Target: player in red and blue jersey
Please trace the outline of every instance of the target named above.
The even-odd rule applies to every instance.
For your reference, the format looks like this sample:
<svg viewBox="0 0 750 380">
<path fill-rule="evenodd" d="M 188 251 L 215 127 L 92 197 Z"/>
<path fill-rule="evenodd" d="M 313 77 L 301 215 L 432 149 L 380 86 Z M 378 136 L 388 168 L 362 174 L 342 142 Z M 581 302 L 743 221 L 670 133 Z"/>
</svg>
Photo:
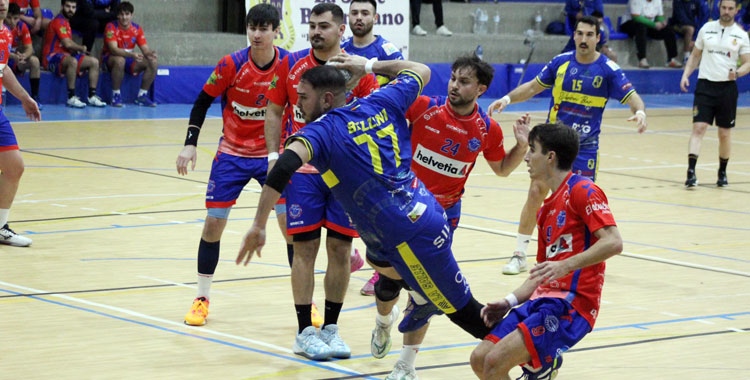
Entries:
<svg viewBox="0 0 750 380">
<path fill-rule="evenodd" d="M 34 54 L 31 37 L 28 26 L 23 22 L 19 22 L 21 18 L 21 10 L 17 4 L 11 3 L 8 8 L 8 14 L 4 22 L 11 29 L 13 38 L 12 43 L 10 57 L 8 64 L 16 75 L 22 75 L 28 69 L 30 73 L 30 80 L 31 96 L 37 103 L 41 111 L 42 108 L 38 96 L 39 94 L 40 74 L 40 61 Z"/>
<path fill-rule="evenodd" d="M 199 326 L 205 324 L 210 298 L 210 288 L 220 254 L 220 240 L 232 207 L 247 183 L 254 179 L 262 186 L 266 180 L 268 157 L 263 127 L 267 103 L 266 92 L 276 69 L 288 52 L 273 46 L 273 40 L 279 30 L 279 12 L 273 5 L 260 4 L 251 8 L 246 17 L 247 33 L 251 46 L 228 55 L 221 59 L 199 94 L 191 112 L 185 146 L 176 160 L 178 174 L 186 175 L 189 163 L 194 171 L 196 161 L 198 137 L 208 109 L 216 97 L 221 96 L 223 131 L 217 152 L 212 163 L 205 203 L 207 215 L 198 250 L 198 292 L 191 309 L 184 318 L 186 324 Z"/>
<path fill-rule="evenodd" d="M 36 33 L 47 27 L 52 18 L 54 18 L 54 14 L 52 10 L 47 8 L 41 9 L 39 0 L 10 0 L 10 4 L 16 4 L 19 6 L 21 13 L 20 19 L 30 28 L 31 33 Z"/>
<path fill-rule="evenodd" d="M 287 232 L 293 239 L 293 250 L 288 250 L 289 260 L 292 266 L 292 286 L 298 325 L 298 334 L 294 346 L 294 352 L 307 357 L 316 358 L 328 355 L 313 352 L 323 352 L 326 344 L 332 346 L 335 357 L 350 357 L 350 349 L 339 336 L 337 321 L 344 299 L 350 276 L 352 240 L 357 234 L 348 216 L 326 185 L 326 179 L 311 165 L 304 165 L 294 176 L 285 193 L 285 207 L 279 206 L 276 213 L 286 212 Z M 269 156 L 277 153 L 282 135 L 287 136 L 303 128 L 307 124 L 298 106 L 299 98 L 297 91 L 302 74 L 311 68 L 326 64 L 328 59 L 342 52 L 339 43 L 345 29 L 343 9 L 333 3 L 321 3 L 312 8 L 309 21 L 309 35 L 312 48 L 291 53 L 282 61 L 270 86 L 267 94 L 269 102 L 264 129 Z M 313 311 L 314 265 L 320 243 L 321 227 L 327 227 L 326 247 L 328 255 L 328 268 L 325 275 L 326 287 L 325 313 L 320 335 L 326 343 L 316 338 L 316 330 L 310 315 Z M 360 98 L 368 95 L 378 87 L 375 76 L 369 75 L 362 78 L 347 96 Z M 274 165 L 274 160 L 269 157 L 269 168 Z"/>
<path fill-rule="evenodd" d="M 496 111 L 502 111 L 510 103 L 524 101 L 548 88 L 552 88 L 552 95 L 548 117 L 550 123 L 560 122 L 576 130 L 580 135 L 580 150 L 572 168 L 574 173 L 588 177 L 595 182 L 598 165 L 598 152 L 602 115 L 609 98 L 613 98 L 629 106 L 634 115 L 627 120 L 637 122 L 638 133 L 642 133 L 647 127 L 644 103 L 618 65 L 596 51 L 595 47 L 600 35 L 599 21 L 595 17 L 585 16 L 577 21 L 575 31 L 576 51 L 561 54 L 552 59 L 534 79 L 520 86 L 501 99 L 493 102 L 488 109 L 490 114 Z M 517 246 L 509 263 L 503 267 L 503 274 L 517 274 L 527 269 L 526 256 L 526 248 L 534 228 L 534 216 L 550 189 L 541 181 L 532 180 L 526 203 L 522 211 L 518 231 Z"/>
<path fill-rule="evenodd" d="M 32 244 L 32 240 L 26 237 L 17 234 L 9 228 L 8 223 L 9 211 L 17 191 L 21 176 L 24 170 L 24 165 L 15 134 L 9 121 L 0 107 L 0 244 L 15 246 L 28 246 Z M 36 103 L 17 81 L 12 69 L 8 66 L 11 44 L 13 38 L 10 29 L 3 24 L 3 20 L 7 17 L 8 0 L 0 0 L 0 71 L 0 90 L 4 84 L 9 92 L 21 101 L 25 113 L 32 121 L 40 121 L 41 115 Z"/>
<path fill-rule="evenodd" d="M 347 104 L 345 100 L 345 80 L 338 70 L 327 66 L 317 67 L 305 72 L 297 89 L 301 114 L 309 124 L 287 140 L 285 151 L 273 168 L 263 189 L 253 226 L 246 235 L 236 261 L 247 263 L 265 242 L 265 225 L 273 204 L 279 197 L 295 170 L 308 161 L 322 173 L 327 186 L 351 218 L 367 248 L 375 251 L 393 266 L 414 299 L 414 306 L 406 317 L 411 325 L 423 324 L 420 312 L 430 304 L 436 306 L 461 328 L 480 339 L 490 331 L 482 322 L 479 313 L 482 306 L 476 301 L 451 252 L 451 236 L 444 210 L 410 168 L 412 158 L 409 127 L 404 116 L 407 109 L 416 99 L 430 75 L 429 68 L 423 64 L 407 61 L 368 61 L 363 57 L 342 55 L 333 59 L 356 77 L 364 75 L 368 68 L 375 73 L 395 78 L 391 83 L 363 99 L 355 99 Z M 321 346 L 317 360 L 333 354 Z"/>
<path fill-rule="evenodd" d="M 134 76 L 144 72 L 141 85 L 135 103 L 139 105 L 153 107 L 157 105 L 148 97 L 148 92 L 155 78 L 158 66 L 157 53 L 149 48 L 143 30 L 138 24 L 131 22 L 134 9 L 132 3 L 125 1 L 118 5 L 117 15 L 118 20 L 107 24 L 105 30 L 104 45 L 102 55 L 102 61 L 108 68 L 111 74 L 113 95 L 112 94 L 111 106 L 122 107 L 122 100 L 120 89 L 124 74 L 127 73 Z M 136 47 L 140 49 L 141 53 L 134 52 Z"/>
<path fill-rule="evenodd" d="M 498 323 L 471 355 L 471 365 L 477 376 L 484 379 L 507 378 L 509 371 L 517 365 L 524 364 L 523 370 L 529 380 L 554 378 L 554 373 L 562 364 L 562 353 L 570 349 L 593 329 L 599 311 L 605 271 L 605 260 L 622 252 L 622 241 L 605 194 L 589 178 L 570 171 L 578 151 L 579 137 L 575 130 L 561 124 L 541 124 L 534 127 L 529 136 L 530 150 L 525 157 L 531 178 L 544 181 L 554 192 L 545 201 L 537 216 L 539 239 L 536 266 L 531 270 L 529 278 L 517 289 L 501 300 L 489 303 L 481 312 L 488 326 Z"/>
</svg>

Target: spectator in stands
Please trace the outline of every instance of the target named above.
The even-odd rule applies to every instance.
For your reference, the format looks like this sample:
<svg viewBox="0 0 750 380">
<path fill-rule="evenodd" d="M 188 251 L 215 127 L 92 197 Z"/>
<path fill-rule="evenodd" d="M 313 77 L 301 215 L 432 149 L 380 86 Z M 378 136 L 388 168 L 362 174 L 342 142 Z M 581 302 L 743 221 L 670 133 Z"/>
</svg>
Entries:
<svg viewBox="0 0 750 380">
<path fill-rule="evenodd" d="M 448 37 L 454 35 L 444 24 L 443 19 L 442 0 L 432 0 L 433 10 L 435 20 L 436 28 L 436 34 L 442 36 Z M 420 16 L 422 0 L 410 0 L 411 16 L 413 28 L 411 33 L 418 36 L 426 36 L 427 32 L 420 26 Z"/>
<path fill-rule="evenodd" d="M 596 50 L 614 62 L 618 61 L 617 60 L 617 56 L 615 52 L 608 47 L 607 43 L 608 41 L 609 31 L 608 27 L 604 23 L 603 18 L 603 14 L 598 11 L 594 11 L 591 16 L 592 16 L 598 19 L 600 23 L 600 39 L 596 46 Z M 575 43 L 574 38 L 571 34 L 569 41 L 561 52 L 562 53 L 575 50 Z"/>
<path fill-rule="evenodd" d="M 594 12 L 598 12 L 602 16 L 604 13 L 603 4 L 602 0 L 566 0 L 565 5 L 564 12 L 567 18 L 568 24 L 572 27 L 574 26 L 577 20 L 584 16 L 594 15 Z M 570 50 L 574 50 L 574 48 Z"/>
<path fill-rule="evenodd" d="M 30 29 L 30 33 L 34 34 L 47 27 L 54 15 L 53 11 L 50 9 L 41 9 L 39 0 L 10 0 L 10 4 L 16 4 L 19 6 L 21 13 L 20 20 L 27 24 Z"/>
<path fill-rule="evenodd" d="M 693 37 L 696 30 L 702 25 L 701 21 L 701 10 L 705 3 L 705 0 L 673 0 L 673 12 L 670 24 L 675 31 L 683 35 L 684 43 L 683 51 L 684 55 L 683 63 L 687 61 L 694 46 L 694 41 Z"/>
<path fill-rule="evenodd" d="M 65 76 L 67 80 L 68 97 L 66 106 L 83 109 L 86 105 L 75 94 L 76 76 L 88 70 L 89 88 L 88 104 L 97 107 L 107 106 L 96 93 L 99 74 L 99 61 L 95 58 L 90 56 L 87 47 L 75 43 L 72 38 L 69 20 L 76 12 L 76 0 L 61 0 L 62 10 L 50 23 L 45 33 L 42 63 L 48 70 L 60 76 Z"/>
<path fill-rule="evenodd" d="M 24 22 L 20 22 L 21 16 L 21 10 L 17 3 L 10 3 L 8 9 L 7 17 L 3 20 L 10 30 L 13 38 L 12 40 L 8 65 L 14 72 L 17 76 L 21 76 L 26 70 L 30 71 L 31 96 L 37 103 L 40 110 L 43 108 L 39 101 L 40 65 L 39 59 L 33 53 L 33 47 L 29 28 Z"/>
<path fill-rule="evenodd" d="M 682 62 L 676 59 L 677 53 L 675 32 L 670 28 L 666 28 L 667 24 L 665 20 L 663 8 L 661 0 L 628 0 L 628 10 L 623 17 L 623 22 L 621 29 L 630 36 L 635 38 L 635 40 L 639 62 L 638 67 L 646 69 L 650 67 L 649 63 L 646 57 L 647 37 L 664 41 L 667 51 L 667 67 L 676 68 L 682 68 Z"/>
<path fill-rule="evenodd" d="M 106 24 L 102 61 L 111 73 L 113 94 L 110 106 L 122 107 L 121 85 L 125 72 L 134 76 L 144 72 L 140 89 L 136 99 L 135 103 L 142 106 L 155 107 L 155 103 L 148 98 L 148 92 L 154 80 L 157 69 L 157 53 L 149 48 L 142 28 L 137 24 L 131 22 L 135 6 L 126 1 L 119 4 L 117 12 L 119 20 Z M 135 51 L 136 46 L 140 49 L 141 53 Z"/>
<path fill-rule="evenodd" d="M 74 16 L 70 19 L 70 23 L 73 29 L 82 34 L 82 43 L 91 53 L 97 33 L 103 33 L 106 25 L 111 22 L 117 20 L 117 10 L 120 0 L 76 0 L 77 8 Z"/>
</svg>

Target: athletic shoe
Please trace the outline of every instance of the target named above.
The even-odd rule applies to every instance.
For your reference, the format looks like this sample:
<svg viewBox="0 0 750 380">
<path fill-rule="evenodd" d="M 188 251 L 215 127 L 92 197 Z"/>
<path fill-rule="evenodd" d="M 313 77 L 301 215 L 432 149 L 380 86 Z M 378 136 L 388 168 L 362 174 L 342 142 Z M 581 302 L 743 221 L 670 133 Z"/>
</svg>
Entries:
<svg viewBox="0 0 750 380">
<path fill-rule="evenodd" d="M 0 244 L 21 247 L 27 247 L 32 244 L 32 240 L 26 237 L 19 235 L 11 229 L 9 227 L 7 223 L 0 230 Z"/>
<path fill-rule="evenodd" d="M 687 174 L 687 178 L 685 184 L 686 188 L 691 188 L 697 186 L 698 184 L 697 178 L 694 171 L 692 171 L 688 170 Z"/>
<path fill-rule="evenodd" d="M 326 360 L 331 357 L 331 350 L 329 346 L 321 340 L 314 326 L 309 326 L 296 336 L 293 348 L 294 353 L 308 358 L 314 360 Z"/>
<path fill-rule="evenodd" d="M 431 301 L 423 305 L 417 305 L 410 295 L 405 311 L 405 315 L 398 327 L 398 330 L 402 333 L 404 333 L 417 330 L 429 322 L 429 321 L 433 316 L 443 314 L 443 312 L 435 306 Z"/>
<path fill-rule="evenodd" d="M 445 25 L 441 25 L 436 31 L 436 34 L 440 36 L 449 37 L 453 35 L 453 32 L 448 29 Z"/>
<path fill-rule="evenodd" d="M 44 108 L 41 102 L 40 101 L 38 96 L 32 96 L 32 98 L 37 104 L 38 108 L 40 111 Z"/>
<path fill-rule="evenodd" d="M 184 323 L 188 325 L 195 326 L 201 326 L 205 324 L 208 313 L 209 301 L 204 297 L 200 297 L 195 299 L 190 310 L 186 315 L 184 319 Z"/>
<path fill-rule="evenodd" d="M 392 340 L 390 335 L 390 331 L 393 324 L 398 318 L 399 314 L 399 308 L 395 304 L 389 316 L 391 321 L 387 324 L 383 324 L 376 318 L 376 327 L 373 329 L 371 339 L 371 350 L 372 356 L 378 359 L 381 359 L 387 355 L 391 348 L 392 344 Z"/>
<path fill-rule="evenodd" d="M 643 58 L 639 60 L 638 66 L 639 68 L 648 69 L 650 68 L 650 66 L 646 58 Z"/>
<path fill-rule="evenodd" d="M 535 371 L 527 365 L 522 365 L 523 375 L 515 380 L 552 380 L 556 378 L 558 371 L 561 366 L 563 361 L 562 356 L 557 356 L 554 360 L 551 366 L 546 368 L 544 366 L 542 369 Z"/>
<path fill-rule="evenodd" d="M 723 187 L 728 185 L 728 181 L 727 177 L 726 172 L 719 171 L 718 174 L 718 176 L 716 184 L 719 187 Z"/>
<path fill-rule="evenodd" d="M 417 25 L 412 29 L 412 33 L 413 35 L 422 36 L 426 36 L 427 34 L 427 33 L 421 26 Z"/>
<path fill-rule="evenodd" d="M 88 98 L 88 104 L 95 107 L 106 107 L 106 103 L 97 95 L 93 95 Z"/>
<path fill-rule="evenodd" d="M 338 326 L 334 324 L 329 324 L 320 330 L 319 336 L 320 340 L 327 344 L 330 349 L 330 355 L 335 358 L 345 359 L 351 357 L 351 349 L 343 340 L 340 336 Z"/>
<path fill-rule="evenodd" d="M 361 294 L 367 296 L 373 296 L 375 295 L 375 291 L 374 287 L 379 278 L 379 273 L 375 272 L 372 277 L 368 280 L 368 282 L 364 284 L 360 291 Z"/>
<path fill-rule="evenodd" d="M 351 256 L 350 271 L 351 273 L 355 272 L 360 269 L 364 265 L 364 261 L 358 250 L 355 247 L 354 251 L 354 255 Z"/>
<path fill-rule="evenodd" d="M 324 320 L 323 318 L 319 312 L 317 307 L 315 303 L 313 302 L 311 306 L 311 318 L 312 324 L 314 327 L 318 328 L 323 325 Z"/>
<path fill-rule="evenodd" d="M 520 252 L 516 251 L 513 255 L 508 263 L 503 268 L 503 274 L 510 275 L 515 275 L 528 270 L 526 256 Z"/>
<path fill-rule="evenodd" d="M 415 369 L 404 362 L 398 359 L 391 373 L 387 376 L 385 380 L 419 380 Z"/>
<path fill-rule="evenodd" d="M 665 65 L 666 67 L 673 68 L 682 68 L 683 66 L 684 65 L 675 58 L 671 58 Z"/>
<path fill-rule="evenodd" d="M 113 94 L 110 105 L 113 107 L 122 107 L 123 105 L 121 94 L 117 93 Z"/>
<path fill-rule="evenodd" d="M 147 95 L 141 95 L 143 96 L 138 96 L 135 100 L 135 104 L 146 107 L 156 107 L 156 103 L 155 103 L 149 99 Z"/>
<path fill-rule="evenodd" d="M 67 99 L 66 106 L 76 108 L 85 108 L 86 104 L 81 101 L 77 96 L 74 96 Z"/>
</svg>

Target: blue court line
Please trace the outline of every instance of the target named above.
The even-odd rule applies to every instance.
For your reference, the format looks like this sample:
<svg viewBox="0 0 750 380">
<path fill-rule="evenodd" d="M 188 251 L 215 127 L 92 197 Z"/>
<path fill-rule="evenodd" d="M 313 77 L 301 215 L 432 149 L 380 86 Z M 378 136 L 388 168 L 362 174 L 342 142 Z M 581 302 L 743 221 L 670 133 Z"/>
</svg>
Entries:
<svg viewBox="0 0 750 380">
<path fill-rule="evenodd" d="M 305 360 L 258 349 L 214 338 L 205 337 L 185 332 L 159 326 L 149 323 L 118 316 L 83 307 L 67 304 L 62 302 L 45 299 L 34 296 L 25 296 L 29 298 L 77 310 L 83 311 L 110 318 L 158 330 L 188 337 L 195 338 L 256 353 L 286 360 L 348 375 L 358 376 L 360 374 L 353 372 L 330 367 L 318 362 Z M 17 295 L 22 295 L 22 293 L 0 288 L 0 291 Z M 362 378 L 377 380 L 377 378 L 371 377 L 364 377 Z"/>
</svg>

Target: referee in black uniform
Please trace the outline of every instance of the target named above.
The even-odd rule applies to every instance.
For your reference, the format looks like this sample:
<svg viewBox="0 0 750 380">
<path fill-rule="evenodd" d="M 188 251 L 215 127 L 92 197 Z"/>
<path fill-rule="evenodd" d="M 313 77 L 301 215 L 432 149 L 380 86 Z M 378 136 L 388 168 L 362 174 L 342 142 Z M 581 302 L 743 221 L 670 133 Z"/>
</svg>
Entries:
<svg viewBox="0 0 750 380">
<path fill-rule="evenodd" d="M 681 80 L 680 87 L 686 93 L 689 86 L 689 77 L 699 64 L 699 79 L 695 90 L 693 110 L 693 130 L 689 142 L 689 163 L 685 185 L 689 188 L 695 187 L 698 183 L 695 170 L 702 139 L 709 125 L 715 123 L 718 128 L 719 146 L 719 164 L 717 186 L 722 187 L 728 185 L 726 169 L 730 154 L 731 130 L 735 124 L 738 93 L 735 79 L 750 73 L 750 40 L 747 33 L 733 21 L 738 11 L 736 0 L 719 0 L 720 19 L 708 22 L 701 28 L 696 39 L 694 48 L 685 67 Z M 738 57 L 742 66 L 737 67 Z"/>
</svg>

